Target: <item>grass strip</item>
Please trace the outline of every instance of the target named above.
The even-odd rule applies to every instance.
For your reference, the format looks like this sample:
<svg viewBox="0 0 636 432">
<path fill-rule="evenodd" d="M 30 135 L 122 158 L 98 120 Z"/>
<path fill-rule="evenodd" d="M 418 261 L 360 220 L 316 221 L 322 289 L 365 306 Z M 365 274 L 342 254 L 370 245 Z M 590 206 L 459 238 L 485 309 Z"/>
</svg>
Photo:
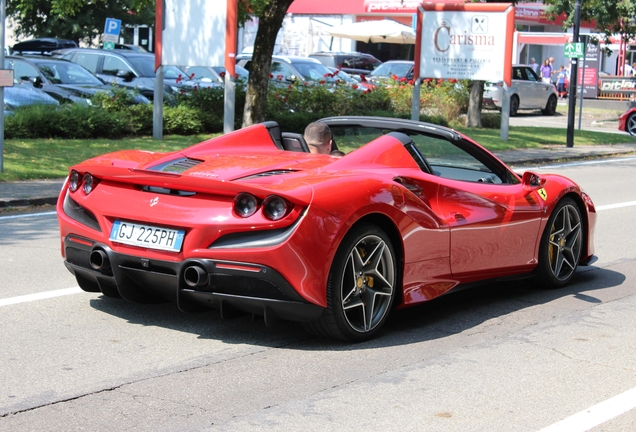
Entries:
<svg viewBox="0 0 636 432">
<path fill-rule="evenodd" d="M 149 137 L 115 140 L 104 139 L 90 140 L 58 140 L 54 139 L 12 140 L 5 141 L 4 152 L 4 169 L 0 176 L 0 181 L 64 178 L 67 174 L 69 166 L 98 155 L 119 150 L 134 149 L 161 152 L 167 152 L 179 150 L 218 135 L 166 136 L 161 142 Z M 566 146 L 566 129 L 534 127 L 510 127 L 508 141 L 499 140 L 500 131 L 496 129 L 459 128 L 457 130 L 465 134 L 492 151 L 499 151 L 528 148 L 539 148 L 545 146 Z M 623 144 L 628 143 L 636 143 L 636 138 L 623 134 L 589 131 L 585 130 L 576 130 L 574 136 L 574 146 Z M 354 150 L 354 146 L 347 146 L 342 149 L 347 152 Z"/>
</svg>

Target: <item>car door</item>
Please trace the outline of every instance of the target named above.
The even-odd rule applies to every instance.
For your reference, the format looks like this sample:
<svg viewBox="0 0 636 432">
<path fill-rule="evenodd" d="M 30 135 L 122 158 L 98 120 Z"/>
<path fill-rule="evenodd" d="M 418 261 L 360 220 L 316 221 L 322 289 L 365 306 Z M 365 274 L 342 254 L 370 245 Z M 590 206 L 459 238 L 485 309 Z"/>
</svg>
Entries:
<svg viewBox="0 0 636 432">
<path fill-rule="evenodd" d="M 524 68 L 520 67 L 513 67 L 513 75 L 512 80 L 514 91 L 518 95 L 519 99 L 519 108 L 525 109 L 526 108 L 532 108 L 535 106 L 536 102 L 533 100 L 534 94 L 531 84 L 528 80 Z"/>
<path fill-rule="evenodd" d="M 457 277 L 483 276 L 513 269 L 526 270 L 534 264 L 534 256 L 542 215 L 542 202 L 537 192 L 526 190 L 517 177 L 487 153 L 480 150 L 470 142 L 460 140 L 456 142 L 428 137 L 412 136 L 417 148 L 428 162 L 438 182 L 437 200 L 434 208 L 439 217 L 450 226 L 450 263 L 452 274 Z"/>
<path fill-rule="evenodd" d="M 533 70 L 529 67 L 524 67 L 527 78 L 528 85 L 532 88 L 532 93 L 533 107 L 542 109 L 546 107 L 548 98 L 552 93 L 551 91 L 553 86 L 550 84 L 543 83 L 539 76 L 535 74 Z"/>
</svg>

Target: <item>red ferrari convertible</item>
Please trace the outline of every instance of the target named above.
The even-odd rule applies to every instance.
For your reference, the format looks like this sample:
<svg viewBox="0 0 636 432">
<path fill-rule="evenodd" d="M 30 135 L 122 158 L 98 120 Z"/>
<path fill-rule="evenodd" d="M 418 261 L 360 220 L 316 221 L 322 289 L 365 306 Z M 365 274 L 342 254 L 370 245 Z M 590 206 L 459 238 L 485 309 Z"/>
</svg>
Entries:
<svg viewBox="0 0 636 432">
<path fill-rule="evenodd" d="M 173 300 L 183 312 L 217 307 L 224 318 L 239 312 L 263 315 L 267 325 L 277 319 L 301 321 L 306 329 L 318 335 L 352 341 L 368 340 L 379 332 L 392 309 L 431 300 L 467 283 L 535 273 L 540 287 L 560 287 L 570 281 L 578 265 L 590 264 L 594 258 L 593 236 L 596 214 L 593 202 L 573 181 L 558 175 L 541 175 L 526 171 L 521 177 L 481 146 L 452 129 L 408 120 L 365 117 L 334 117 L 321 120 L 330 126 L 335 142 L 359 148 L 342 157 L 310 154 L 301 135 L 281 132 L 276 122 L 265 122 L 171 153 L 122 151 L 99 156 L 72 167 L 57 204 L 63 258 L 83 290 L 137 302 Z"/>
</svg>

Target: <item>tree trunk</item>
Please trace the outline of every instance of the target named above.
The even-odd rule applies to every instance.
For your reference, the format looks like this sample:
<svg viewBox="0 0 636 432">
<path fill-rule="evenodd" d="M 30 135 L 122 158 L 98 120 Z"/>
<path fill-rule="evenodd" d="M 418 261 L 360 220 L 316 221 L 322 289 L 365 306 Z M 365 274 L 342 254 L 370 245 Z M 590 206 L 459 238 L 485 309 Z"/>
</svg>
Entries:
<svg viewBox="0 0 636 432">
<path fill-rule="evenodd" d="M 484 87 L 485 81 L 472 81 L 470 85 L 470 94 L 468 107 L 466 121 L 466 127 L 481 127 L 481 115 L 483 96 Z"/>
<path fill-rule="evenodd" d="M 267 107 L 267 91 L 271 66 L 271 60 L 277 36 L 287 11 L 293 0 L 270 0 L 259 19 L 258 29 L 254 44 L 254 49 L 250 68 L 242 126 L 244 127 L 264 121 Z"/>
</svg>

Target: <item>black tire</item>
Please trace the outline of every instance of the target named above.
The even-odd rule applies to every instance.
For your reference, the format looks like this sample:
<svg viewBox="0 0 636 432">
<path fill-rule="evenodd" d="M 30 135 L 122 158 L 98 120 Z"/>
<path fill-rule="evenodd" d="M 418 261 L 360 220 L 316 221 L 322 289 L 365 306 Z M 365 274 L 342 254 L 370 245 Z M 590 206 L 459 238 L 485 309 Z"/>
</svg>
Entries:
<svg viewBox="0 0 636 432">
<path fill-rule="evenodd" d="M 567 284 L 573 276 L 580 260 L 584 238 L 583 221 L 579 207 L 571 198 L 563 198 L 556 206 L 549 219 L 541 239 L 538 262 L 536 271 L 540 282 L 545 288 L 558 288 Z"/>
<path fill-rule="evenodd" d="M 512 95 L 510 98 L 510 105 L 509 116 L 512 117 L 516 116 L 520 105 L 519 97 L 516 95 Z"/>
<path fill-rule="evenodd" d="M 556 111 L 557 103 L 557 99 L 555 95 L 551 95 L 548 100 L 545 108 L 543 109 L 542 110 L 542 114 L 545 115 L 554 115 Z"/>
<path fill-rule="evenodd" d="M 358 342 L 371 339 L 381 330 L 390 312 L 395 295 L 397 276 L 397 268 L 394 250 L 389 238 L 384 231 L 372 224 L 362 224 L 353 228 L 344 238 L 336 254 L 329 274 L 327 286 L 327 307 L 319 320 L 303 324 L 305 329 L 316 335 L 345 341 Z M 371 309 L 367 308 L 368 303 L 372 305 Z"/>
<path fill-rule="evenodd" d="M 636 136 L 636 114 L 631 114 L 628 118 L 626 122 L 626 130 L 630 135 L 635 136 Z"/>
</svg>

